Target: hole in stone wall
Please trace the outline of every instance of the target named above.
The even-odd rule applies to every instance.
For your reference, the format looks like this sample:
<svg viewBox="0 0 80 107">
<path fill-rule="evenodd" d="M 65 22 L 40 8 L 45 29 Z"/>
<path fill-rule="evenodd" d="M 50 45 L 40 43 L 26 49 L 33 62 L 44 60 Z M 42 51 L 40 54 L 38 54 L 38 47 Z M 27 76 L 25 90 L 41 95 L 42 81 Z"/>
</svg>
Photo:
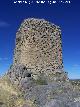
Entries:
<svg viewBox="0 0 80 107">
<path fill-rule="evenodd" d="M 35 42 L 35 37 L 31 38 L 33 39 L 33 42 Z"/>
<path fill-rule="evenodd" d="M 4 103 L 2 102 L 0 102 L 1 107 Z"/>
<path fill-rule="evenodd" d="M 16 43 L 20 42 L 21 41 L 21 37 L 17 38 L 16 39 Z"/>
<path fill-rule="evenodd" d="M 28 72 L 27 77 L 31 77 L 31 74 L 29 73 Z"/>
<path fill-rule="evenodd" d="M 31 73 L 25 73 L 24 75 L 24 79 L 26 77 L 31 77 Z"/>
<path fill-rule="evenodd" d="M 23 70 L 27 70 L 27 68 L 25 67 L 23 67 Z"/>
</svg>

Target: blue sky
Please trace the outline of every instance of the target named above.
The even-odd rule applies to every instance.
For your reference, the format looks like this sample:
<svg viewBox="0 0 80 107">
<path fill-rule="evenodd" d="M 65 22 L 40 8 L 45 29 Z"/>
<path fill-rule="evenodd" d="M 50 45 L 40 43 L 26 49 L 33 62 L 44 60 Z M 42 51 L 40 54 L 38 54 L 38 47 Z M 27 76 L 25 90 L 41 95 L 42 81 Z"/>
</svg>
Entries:
<svg viewBox="0 0 80 107">
<path fill-rule="evenodd" d="M 32 17 L 37 18 L 43 18 L 55 24 L 60 26 L 62 31 L 62 40 L 63 52 L 63 56 L 64 68 L 68 73 L 69 78 L 80 78 L 80 0 L 71 0 L 71 3 L 69 4 L 63 4 L 59 3 L 50 5 L 51 4 L 31 4 L 33 5 L 25 4 L 14 4 L 13 1 L 15 0 L 3 0 L 1 1 L 0 2 L 0 75 L 1 75 L 8 71 L 10 65 L 12 64 L 13 60 L 13 54 L 15 46 L 15 41 L 16 33 L 22 21 L 26 18 Z M 60 0 L 56 0 L 58 1 Z M 62 0 L 64 1 L 66 0 Z"/>
</svg>

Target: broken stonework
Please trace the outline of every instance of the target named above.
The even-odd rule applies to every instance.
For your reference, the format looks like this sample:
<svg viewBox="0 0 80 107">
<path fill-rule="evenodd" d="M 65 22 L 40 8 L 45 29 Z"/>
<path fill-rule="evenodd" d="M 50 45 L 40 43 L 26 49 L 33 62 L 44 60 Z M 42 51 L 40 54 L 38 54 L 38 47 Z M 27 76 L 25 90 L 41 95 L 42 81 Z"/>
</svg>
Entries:
<svg viewBox="0 0 80 107">
<path fill-rule="evenodd" d="M 17 80 L 14 81 L 20 81 L 23 78 L 30 76 L 34 78 L 35 80 L 39 78 L 42 74 L 44 79 L 45 78 L 47 82 L 58 81 L 63 81 L 68 80 L 66 72 L 63 71 L 63 67 L 62 52 L 61 32 L 60 28 L 57 26 L 49 22 L 44 20 L 45 19 L 37 19 L 32 18 L 28 19 L 25 19 L 21 25 L 17 33 L 16 34 L 16 46 L 14 52 L 14 58 L 13 65 L 10 71 L 11 73 L 12 78 L 15 78 L 15 76 Z M 15 70 L 15 73 L 12 73 L 12 71 L 14 72 Z M 17 83 L 19 82 L 15 82 Z"/>
<path fill-rule="evenodd" d="M 12 64 L 17 65 L 15 64 L 19 65 L 20 64 L 30 68 L 34 70 L 32 72 L 36 73 L 39 72 L 46 72 L 44 73 L 52 72 L 56 69 L 62 69 L 63 67 L 62 54 L 62 50 L 61 35 L 61 31 L 59 27 L 46 21 L 43 19 L 37 19 L 32 18 L 24 20 L 19 29 L 16 35 L 16 46 L 14 54 L 14 63 Z"/>
<path fill-rule="evenodd" d="M 18 85 L 19 89 L 23 92 L 24 97 L 26 100 L 30 100 L 39 107 L 75 107 L 80 107 L 80 102 L 79 97 L 80 99 L 80 94 L 79 90 L 76 90 L 71 84 L 68 78 L 67 74 L 63 69 L 62 51 L 61 32 L 60 28 L 57 26 L 43 19 L 28 18 L 30 19 L 25 19 L 21 25 L 16 35 L 16 46 L 14 52 L 14 59 L 13 64 L 9 70 L 9 71 L 7 74 L 9 77 L 12 83 Z M 26 104 L 22 106 L 25 107 L 27 107 L 27 104 Z"/>
</svg>

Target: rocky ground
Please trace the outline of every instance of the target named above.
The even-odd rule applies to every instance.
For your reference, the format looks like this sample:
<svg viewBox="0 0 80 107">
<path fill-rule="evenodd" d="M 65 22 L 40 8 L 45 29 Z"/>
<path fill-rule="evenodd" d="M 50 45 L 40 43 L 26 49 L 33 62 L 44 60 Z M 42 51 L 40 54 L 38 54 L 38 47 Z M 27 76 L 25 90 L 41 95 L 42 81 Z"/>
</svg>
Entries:
<svg viewBox="0 0 80 107">
<path fill-rule="evenodd" d="M 80 79 L 70 79 L 71 84 L 75 86 L 80 86 Z"/>
<path fill-rule="evenodd" d="M 67 81 L 61 80 L 60 82 L 59 75 L 58 73 L 58 78 L 57 80 L 48 82 L 46 78 L 45 78 L 41 75 L 40 74 L 36 80 L 31 76 L 29 78 L 28 72 L 27 72 L 25 77 L 24 78 L 22 74 L 22 76 L 19 80 L 19 76 L 20 76 L 22 69 L 22 67 L 18 68 L 17 67 L 14 74 L 16 78 L 14 78 L 10 77 L 12 72 L 13 72 L 13 69 L 10 70 L 7 75 L 1 78 L 0 81 L 0 107 L 80 107 L 80 86 L 74 86 L 73 82 L 68 80 Z M 15 74 L 16 73 L 18 74 Z M 60 75 L 61 77 L 61 74 Z"/>
<path fill-rule="evenodd" d="M 5 76 L 1 77 L 0 80 L 0 107 L 25 107 L 26 104 L 26 107 L 37 107 L 35 106 L 34 106 L 33 102 L 32 102 L 29 100 L 25 100 L 23 96 L 23 94 L 18 88 L 16 85 L 12 85 L 12 84 L 8 77 L 7 76 L 6 74 Z"/>
<path fill-rule="evenodd" d="M 62 74 L 60 74 L 60 70 L 58 73 L 58 70 L 56 75 L 53 75 L 53 78 L 56 77 L 56 80 L 54 81 L 49 81 L 48 78 L 44 77 L 44 75 L 42 74 L 38 75 L 38 77 L 36 78 L 33 77 L 30 72 L 26 69 L 26 75 L 25 72 L 24 66 L 19 66 L 21 67 L 12 67 L 5 76 L 1 77 L 0 80 L 0 107 L 80 107 L 80 81 L 78 80 L 67 80 L 61 79 Z M 15 68 L 15 72 L 14 70 Z"/>
</svg>

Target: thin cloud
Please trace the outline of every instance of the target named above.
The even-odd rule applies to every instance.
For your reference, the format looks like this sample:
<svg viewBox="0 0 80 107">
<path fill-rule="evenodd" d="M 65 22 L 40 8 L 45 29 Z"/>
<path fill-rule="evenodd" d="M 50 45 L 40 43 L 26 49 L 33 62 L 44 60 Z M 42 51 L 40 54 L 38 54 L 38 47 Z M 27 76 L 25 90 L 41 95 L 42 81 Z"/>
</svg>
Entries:
<svg viewBox="0 0 80 107">
<path fill-rule="evenodd" d="M 70 69 L 70 72 L 68 74 L 70 79 L 79 79 L 80 77 L 80 63 L 76 63 L 72 65 Z"/>
<path fill-rule="evenodd" d="M 9 24 L 8 23 L 4 21 L 0 21 L 0 27 L 9 27 Z"/>
<path fill-rule="evenodd" d="M 76 70 L 74 71 L 80 70 L 80 64 L 75 64 L 72 66 L 72 70 Z"/>
<path fill-rule="evenodd" d="M 4 60 L 8 60 L 8 58 L 4 58 Z"/>
<path fill-rule="evenodd" d="M 2 59 L 3 58 L 0 58 L 0 62 Z"/>
<path fill-rule="evenodd" d="M 0 58 L 0 61 L 4 61 L 9 59 L 6 57 L 4 58 Z"/>
<path fill-rule="evenodd" d="M 74 64 L 73 67 L 80 67 L 80 64 Z"/>
</svg>

